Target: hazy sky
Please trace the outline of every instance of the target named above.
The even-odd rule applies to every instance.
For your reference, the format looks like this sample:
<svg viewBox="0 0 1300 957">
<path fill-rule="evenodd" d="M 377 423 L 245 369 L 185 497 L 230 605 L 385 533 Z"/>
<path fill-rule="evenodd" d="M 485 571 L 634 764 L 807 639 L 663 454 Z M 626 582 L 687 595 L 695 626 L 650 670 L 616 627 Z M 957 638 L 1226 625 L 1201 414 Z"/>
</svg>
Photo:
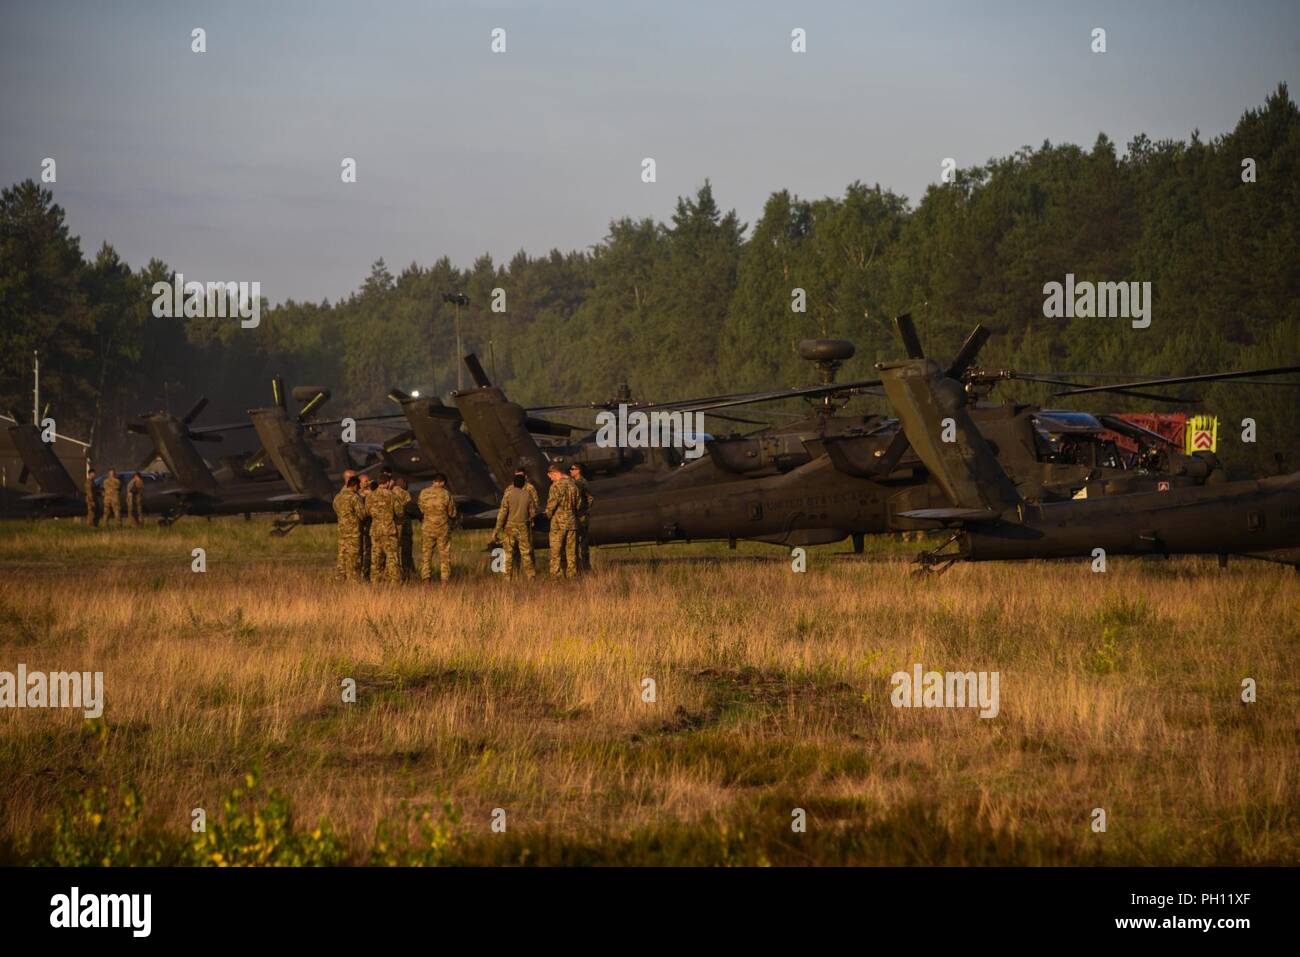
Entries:
<svg viewBox="0 0 1300 957">
<path fill-rule="evenodd" d="M 669 218 L 676 198 L 711 178 L 718 202 L 753 223 L 769 193 L 785 187 L 806 198 L 840 194 L 851 180 L 880 183 L 917 201 L 948 155 L 964 167 L 1046 140 L 1090 145 L 1101 130 L 1122 146 L 1138 131 L 1157 138 L 1222 134 L 1284 80 L 1300 94 L 1300 2 L 811 2 L 402 2 L 148 3 L 4 0 L 0 13 L 0 184 L 38 176 L 44 156 L 57 160 L 55 195 L 89 256 L 107 239 L 133 267 L 156 255 L 198 281 L 259 280 L 268 299 L 334 299 L 356 288 L 381 255 L 393 270 L 447 256 L 463 267 L 485 251 L 501 262 L 521 248 L 533 254 L 593 245 L 618 216 Z M 341 183 L 342 158 L 358 160 L 358 183 Z M 641 183 L 641 158 L 656 159 L 658 182 Z M 1107 53 L 1090 52 L 1092 28 L 1107 30 Z M 807 30 L 807 53 L 791 53 L 791 29 Z M 207 30 L 207 53 L 190 52 L 194 27 Z M 505 28 L 507 52 L 492 54 L 490 33 Z"/>
</svg>

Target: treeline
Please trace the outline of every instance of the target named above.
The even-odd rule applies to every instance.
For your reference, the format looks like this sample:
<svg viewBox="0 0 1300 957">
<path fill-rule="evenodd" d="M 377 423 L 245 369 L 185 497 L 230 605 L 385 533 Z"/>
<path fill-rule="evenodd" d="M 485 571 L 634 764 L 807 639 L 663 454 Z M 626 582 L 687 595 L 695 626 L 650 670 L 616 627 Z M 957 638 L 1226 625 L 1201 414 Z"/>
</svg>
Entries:
<svg viewBox="0 0 1300 957">
<path fill-rule="evenodd" d="M 1090 149 L 1046 143 L 957 173 L 951 183 L 931 186 L 917 205 L 886 189 L 854 182 L 841 196 L 807 201 L 785 191 L 774 193 L 752 227 L 720 207 L 707 180 L 694 197 L 680 198 L 669 223 L 620 218 L 591 250 L 516 256 L 505 264 L 484 256 L 463 270 L 445 259 L 393 273 L 381 259 L 355 293 L 336 303 L 287 302 L 264 309 L 260 327 L 248 331 L 232 320 L 156 319 L 150 313 L 152 283 L 172 273 L 159 259 L 133 272 L 107 244 L 87 260 L 49 192 L 29 181 L 4 191 L 0 219 L 0 395 L 7 407 L 30 409 L 30 351 L 43 352 L 43 393 L 54 402 L 62 431 L 94 434 L 98 456 L 137 454 L 124 435 L 125 422 L 147 408 L 185 410 L 200 393 L 214 399 L 209 423 L 270 402 L 268 379 L 278 372 L 291 384 L 322 383 L 334 388 L 333 410 L 353 414 L 392 410 L 384 398 L 390 387 L 443 391 L 456 386 L 455 309 L 441 293 L 463 291 L 471 301 L 460 316 L 464 343 L 515 399 L 534 404 L 607 398 L 625 381 L 637 396 L 663 398 L 812 382 L 815 372 L 794 351 L 798 340 L 819 335 L 853 339 L 859 350 L 841 376 L 869 377 L 873 362 L 900 354 L 888 320 L 902 311 L 914 315 L 929 355 L 947 357 L 977 321 L 994 331 L 981 364 L 1042 373 L 1118 372 L 1180 374 L 1300 362 L 1300 112 L 1282 85 L 1260 109 L 1247 111 L 1231 133 L 1209 142 L 1135 139 L 1122 152 L 1103 134 Z M 1276 452 L 1298 468 L 1297 389 L 1225 384 L 1191 389 L 1235 436 L 1244 417 L 1258 421 L 1259 445 L 1249 450 L 1227 440 L 1222 453 L 1238 464 L 1272 471 Z M 1044 285 L 1070 273 L 1079 281 L 1150 281 L 1153 289 L 1152 325 L 1135 330 L 1126 319 L 1044 319 Z M 1163 408 L 1142 400 L 1091 397 L 1070 407 L 1113 410 Z M 1052 404 L 1048 387 L 1014 383 L 996 394 Z M 493 290 L 504 291 L 506 312 L 492 312 Z M 792 309 L 794 289 L 805 290 L 806 312 Z"/>
</svg>

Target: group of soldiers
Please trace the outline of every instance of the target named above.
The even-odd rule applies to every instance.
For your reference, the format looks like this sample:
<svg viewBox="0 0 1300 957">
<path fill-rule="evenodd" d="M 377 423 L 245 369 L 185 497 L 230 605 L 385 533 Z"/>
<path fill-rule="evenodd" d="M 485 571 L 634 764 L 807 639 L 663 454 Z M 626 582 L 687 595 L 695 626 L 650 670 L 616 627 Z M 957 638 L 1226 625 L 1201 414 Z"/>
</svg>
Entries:
<svg viewBox="0 0 1300 957">
<path fill-rule="evenodd" d="M 571 464 L 567 476 L 559 463 L 551 463 L 548 469 L 550 488 L 545 512 L 549 522 L 550 571 L 552 577 L 573 577 L 590 570 L 588 531 L 590 507 L 594 499 L 579 464 Z M 509 576 L 515 567 L 516 553 L 525 578 L 535 578 L 532 532 L 539 509 L 539 495 L 521 468 L 514 473 L 512 485 L 502 496 L 493 536 L 493 544 L 504 548 L 504 573 Z"/>
<path fill-rule="evenodd" d="M 92 468 L 87 470 L 84 489 L 87 510 L 86 525 L 95 527 L 101 524 L 106 528 L 111 521 L 116 520 L 118 527 L 123 527 L 124 515 L 122 507 L 122 484 L 114 469 L 110 468 L 100 487 L 96 486 L 97 471 Z M 144 482 L 140 473 L 136 471 L 127 483 L 125 491 L 126 515 L 135 527 L 143 526 L 143 502 Z"/>
<path fill-rule="evenodd" d="M 332 502 L 338 521 L 338 549 L 335 573 L 337 580 L 399 583 L 410 578 L 413 571 L 413 523 L 408 507 L 412 501 L 407 480 L 384 469 L 374 483 L 367 474 L 344 472 L 344 485 Z M 552 463 L 547 471 L 551 484 L 546 507 L 550 535 L 551 576 L 571 578 L 591 569 L 587 533 L 592 496 L 579 464 L 570 465 L 567 476 L 559 463 Z M 539 493 L 521 468 L 501 498 L 492 543 L 504 550 L 503 572 L 507 576 L 518 567 L 526 578 L 535 578 L 532 531 L 540 509 Z M 432 580 L 434 556 L 437 551 L 439 580 L 445 584 L 451 577 L 451 528 L 459 513 L 444 474 L 438 473 L 419 495 L 418 505 L 422 518 L 421 581 Z"/>
<path fill-rule="evenodd" d="M 344 473 L 344 486 L 332 501 L 338 524 L 338 551 L 335 574 L 341 580 L 361 580 L 399 582 L 408 579 L 414 569 L 412 524 L 408 509 L 412 500 L 405 477 L 396 477 L 386 469 L 373 483 L 370 476 L 349 470 Z M 431 559 L 434 547 L 438 546 L 441 553 L 440 577 L 445 582 L 450 576 L 449 549 L 450 523 L 458 514 L 454 501 L 445 489 L 445 476 L 439 474 L 421 494 L 419 502 L 424 518 L 421 578 L 427 581 L 432 577 Z"/>
</svg>

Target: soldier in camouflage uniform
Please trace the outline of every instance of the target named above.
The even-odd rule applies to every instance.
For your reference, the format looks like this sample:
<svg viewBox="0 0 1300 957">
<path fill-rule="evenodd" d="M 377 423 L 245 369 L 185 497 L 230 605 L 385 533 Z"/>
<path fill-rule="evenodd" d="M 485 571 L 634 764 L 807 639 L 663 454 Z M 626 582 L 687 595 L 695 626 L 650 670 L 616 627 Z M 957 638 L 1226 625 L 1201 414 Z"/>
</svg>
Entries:
<svg viewBox="0 0 1300 957">
<path fill-rule="evenodd" d="M 121 494 L 121 484 L 114 469 L 110 468 L 102 486 L 103 510 L 103 523 L 106 527 L 111 520 L 116 520 L 118 527 L 122 527 Z"/>
<path fill-rule="evenodd" d="M 546 511 L 550 523 L 549 540 L 551 577 L 558 577 L 562 574 L 571 579 L 577 575 L 576 535 L 579 494 L 577 487 L 563 472 L 558 463 L 552 463 L 548 469 L 548 476 L 551 482 Z"/>
<path fill-rule="evenodd" d="M 583 476 L 581 463 L 573 462 L 569 468 L 569 475 L 578 491 L 579 502 L 577 512 L 576 547 L 578 570 L 583 573 L 591 570 L 588 538 L 590 506 L 594 500 L 586 480 Z"/>
<path fill-rule="evenodd" d="M 535 485 L 528 479 L 527 474 L 524 470 L 520 469 L 514 474 L 523 476 L 525 481 L 524 487 L 531 500 L 533 508 L 535 514 L 540 514 L 542 510 L 540 502 L 539 494 Z"/>
<path fill-rule="evenodd" d="M 401 583 L 401 574 L 399 532 L 399 521 L 403 508 L 394 494 L 392 476 L 388 475 L 381 480 L 378 486 L 372 490 L 367 500 L 367 510 L 372 523 L 370 532 L 372 561 L 370 580 L 376 582 L 382 579 L 392 583 Z"/>
<path fill-rule="evenodd" d="M 362 578 L 369 580 L 371 571 L 371 539 L 370 535 L 372 523 L 368 510 L 363 508 L 361 523 L 361 538 L 362 542 L 361 557 Z M 360 481 L 358 492 L 362 499 L 363 505 L 367 503 L 373 488 L 370 476 L 363 474 L 358 476 Z"/>
<path fill-rule="evenodd" d="M 515 550 L 518 549 L 524 574 L 529 579 L 536 577 L 532 541 L 532 528 L 537 512 L 534 495 L 529 494 L 526 479 L 522 472 L 517 472 L 513 479 L 513 484 L 505 490 L 499 509 L 493 539 L 503 547 L 505 554 L 503 573 L 507 578 L 511 574 Z"/>
<path fill-rule="evenodd" d="M 361 534 L 361 522 L 367 508 L 359 493 L 360 481 L 353 473 L 347 477 L 345 486 L 334 498 L 333 507 L 338 520 L 338 546 L 335 575 L 337 581 L 358 581 L 362 579 L 361 556 L 362 551 Z"/>
<path fill-rule="evenodd" d="M 137 528 L 143 525 L 143 499 L 144 483 L 141 473 L 137 470 L 128 483 L 126 489 L 127 511 L 130 519 Z"/>
<path fill-rule="evenodd" d="M 513 481 L 514 487 L 519 487 L 524 489 L 530 500 L 533 518 L 531 521 L 535 522 L 536 517 L 542 513 L 542 509 L 539 496 L 536 488 L 528 478 L 527 473 L 523 468 L 517 468 L 514 472 Z M 508 553 L 506 569 L 507 573 L 514 563 L 521 560 L 521 554 L 516 546 L 507 546 Z M 531 537 L 528 541 L 531 545 Z"/>
<path fill-rule="evenodd" d="M 100 510 L 97 501 L 97 491 L 94 484 L 97 474 L 95 469 L 91 468 L 87 470 L 84 487 L 85 499 L 87 510 L 86 524 L 91 527 L 96 527 Z"/>
<path fill-rule="evenodd" d="M 404 582 L 411 576 L 414 567 L 413 556 L 413 524 L 408 508 L 412 500 L 408 487 L 408 481 L 404 475 L 395 478 L 392 490 L 394 498 L 400 508 L 398 521 L 399 531 L 399 554 L 401 565 L 401 578 Z"/>
<path fill-rule="evenodd" d="M 442 582 L 447 582 L 451 575 L 450 552 L 450 524 L 459 514 L 453 497 L 446 487 L 446 475 L 437 472 L 433 477 L 432 484 L 420 492 L 418 503 L 422 516 L 422 558 L 419 575 L 423 581 L 431 581 L 433 552 L 436 545 L 439 555 L 439 575 Z"/>
</svg>

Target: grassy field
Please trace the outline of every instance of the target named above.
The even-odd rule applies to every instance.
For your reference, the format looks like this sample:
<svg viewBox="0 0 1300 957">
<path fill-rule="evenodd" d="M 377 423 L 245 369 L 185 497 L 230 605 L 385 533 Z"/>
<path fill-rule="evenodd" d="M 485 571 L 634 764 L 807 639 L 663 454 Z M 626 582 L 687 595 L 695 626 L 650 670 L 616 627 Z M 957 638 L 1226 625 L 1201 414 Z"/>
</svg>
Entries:
<svg viewBox="0 0 1300 957">
<path fill-rule="evenodd" d="M 332 584 L 333 528 L 318 525 L 272 540 L 262 522 L 184 520 L 170 529 L 98 531 L 70 522 L 0 524 L 0 669 L 104 671 L 106 712 L 93 722 L 74 710 L 0 710 L 0 862 L 190 862 L 852 864 L 1300 864 L 1300 578 L 1291 569 L 1251 562 L 1113 560 L 1104 575 L 1082 562 L 957 566 L 940 577 L 913 578 L 905 561 L 919 546 L 888 539 L 856 558 L 842 545 L 810 550 L 808 572 L 796 575 L 783 551 L 765 546 L 676 546 L 595 551 L 596 573 L 580 581 L 511 584 L 486 571 L 485 535 L 457 533 L 453 584 L 394 588 Z M 1000 715 L 986 721 L 970 710 L 892 708 L 890 676 L 919 662 L 928 670 L 1000 672 Z M 206 549 L 207 572 L 191 572 L 192 548 Z M 1241 682 L 1256 679 L 1258 702 L 1242 703 Z M 357 702 L 342 701 L 343 680 L 356 681 Z M 1106 809 L 1106 831 L 1093 831 L 1093 808 Z M 207 832 L 192 832 L 194 808 L 206 813 Z M 643 679 L 655 680 L 656 701 L 643 701 Z M 806 812 L 806 832 L 792 830 L 795 808 Z"/>
</svg>

